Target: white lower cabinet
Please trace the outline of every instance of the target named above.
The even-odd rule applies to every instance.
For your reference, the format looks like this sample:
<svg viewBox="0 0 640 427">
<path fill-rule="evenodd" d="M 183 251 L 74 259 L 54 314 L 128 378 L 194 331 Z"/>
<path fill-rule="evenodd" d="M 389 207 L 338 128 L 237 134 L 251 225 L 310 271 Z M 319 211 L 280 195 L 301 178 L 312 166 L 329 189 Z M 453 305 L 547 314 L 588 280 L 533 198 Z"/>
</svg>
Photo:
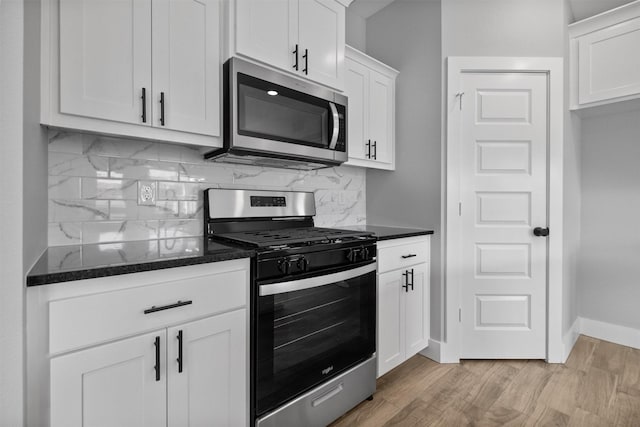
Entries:
<svg viewBox="0 0 640 427">
<path fill-rule="evenodd" d="M 240 426 L 246 424 L 246 384 L 248 380 L 246 373 L 247 354 L 246 335 L 246 310 L 242 309 L 168 329 L 168 362 L 167 367 L 168 389 L 168 425 L 178 427 L 191 427 L 208 425 L 215 426 Z M 182 350 L 179 349 L 182 340 Z"/>
<path fill-rule="evenodd" d="M 378 283 L 378 337 L 377 342 L 378 378 L 428 346 L 430 327 L 430 316 L 429 248 L 430 236 L 422 236 L 378 242 L 378 264 L 379 268 Z"/>
<path fill-rule="evenodd" d="M 41 334 L 34 342 L 45 342 L 47 347 L 32 345 L 33 372 L 45 368 L 29 393 L 35 402 L 50 400 L 50 415 L 38 414 L 37 425 L 60 427 L 101 426 L 248 426 L 248 307 L 249 260 L 244 259 L 43 286 L 29 290 L 30 309 L 41 316 L 32 319 L 40 326 L 31 331 L 33 336 Z"/>
<path fill-rule="evenodd" d="M 155 339 L 161 336 L 159 353 L 161 366 L 165 366 L 165 331 L 157 331 L 51 359 L 51 426 L 132 426 L 152 426 L 166 425 L 166 389 L 167 379 L 164 373 L 156 381 L 155 370 Z"/>
</svg>

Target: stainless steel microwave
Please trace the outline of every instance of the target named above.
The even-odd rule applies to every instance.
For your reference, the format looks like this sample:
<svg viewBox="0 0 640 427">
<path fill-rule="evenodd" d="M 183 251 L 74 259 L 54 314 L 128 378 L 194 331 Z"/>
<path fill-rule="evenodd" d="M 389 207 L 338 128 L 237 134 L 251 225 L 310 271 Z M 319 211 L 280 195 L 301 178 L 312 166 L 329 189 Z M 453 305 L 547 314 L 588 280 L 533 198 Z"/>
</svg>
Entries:
<svg viewBox="0 0 640 427">
<path fill-rule="evenodd" d="M 234 57 L 224 63 L 223 103 L 223 147 L 205 154 L 205 159 L 224 162 L 310 170 L 339 165 L 347 160 L 347 97 L 328 89 Z"/>
</svg>

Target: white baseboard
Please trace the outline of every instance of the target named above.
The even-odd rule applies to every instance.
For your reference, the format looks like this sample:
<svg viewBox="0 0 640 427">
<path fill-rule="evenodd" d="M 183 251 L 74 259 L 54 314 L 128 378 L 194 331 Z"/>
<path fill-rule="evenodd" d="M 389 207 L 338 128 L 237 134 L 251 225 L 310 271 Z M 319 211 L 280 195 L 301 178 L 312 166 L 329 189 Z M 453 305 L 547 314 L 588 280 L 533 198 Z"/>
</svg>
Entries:
<svg viewBox="0 0 640 427">
<path fill-rule="evenodd" d="M 613 324 L 585 318 L 579 318 L 580 326 L 580 333 L 595 338 L 600 339 L 622 345 L 640 349 L 640 330 L 628 327 Z"/>
<path fill-rule="evenodd" d="M 441 342 L 429 339 L 428 347 L 418 353 L 436 362 L 441 363 L 442 359 L 441 348 Z"/>
<path fill-rule="evenodd" d="M 577 316 L 574 322 L 568 331 L 564 334 L 563 339 L 563 359 L 560 363 L 565 363 L 569 356 L 580 334 L 581 330 L 581 318 Z"/>
</svg>

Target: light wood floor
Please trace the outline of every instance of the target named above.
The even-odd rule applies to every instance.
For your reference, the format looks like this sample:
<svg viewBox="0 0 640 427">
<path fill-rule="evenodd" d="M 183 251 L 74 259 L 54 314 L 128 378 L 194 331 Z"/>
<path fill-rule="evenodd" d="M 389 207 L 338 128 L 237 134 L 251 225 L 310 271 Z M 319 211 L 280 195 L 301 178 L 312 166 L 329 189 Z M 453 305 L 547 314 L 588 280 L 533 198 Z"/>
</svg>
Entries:
<svg viewBox="0 0 640 427">
<path fill-rule="evenodd" d="M 372 401 L 365 401 L 331 425 L 331 427 L 364 426 L 568 426 L 576 427 L 640 426 L 640 350 L 622 346 L 587 337 L 580 336 L 566 364 L 547 364 L 542 361 L 464 361 L 459 364 L 439 364 L 421 356 L 415 356 L 402 365 L 378 379 L 377 390 Z"/>
</svg>

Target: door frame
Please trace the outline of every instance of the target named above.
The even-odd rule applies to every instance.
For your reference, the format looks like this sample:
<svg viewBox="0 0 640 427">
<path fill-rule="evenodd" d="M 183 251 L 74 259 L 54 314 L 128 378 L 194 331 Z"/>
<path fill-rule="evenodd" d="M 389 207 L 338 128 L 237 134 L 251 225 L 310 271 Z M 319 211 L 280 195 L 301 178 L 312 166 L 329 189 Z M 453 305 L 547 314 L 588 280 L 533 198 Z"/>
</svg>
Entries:
<svg viewBox="0 0 640 427">
<path fill-rule="evenodd" d="M 507 72 L 544 73 L 547 77 L 548 110 L 547 191 L 548 226 L 552 232 L 548 238 L 547 273 L 546 360 L 551 363 L 564 363 L 564 350 L 562 328 L 563 291 L 562 286 L 563 264 L 563 123 L 564 79 L 562 58 L 524 57 L 447 57 L 447 81 L 444 105 L 446 109 L 446 130 L 443 145 L 443 213 L 445 235 L 443 241 L 445 259 L 444 298 L 444 334 L 440 349 L 440 363 L 458 363 L 460 359 L 460 335 L 459 310 L 461 306 L 461 292 L 459 255 L 462 247 L 461 218 L 458 213 L 459 208 L 461 179 L 458 166 L 461 158 L 460 139 L 461 116 L 456 94 L 460 92 L 462 73 L 483 72 L 490 73 Z"/>
</svg>

